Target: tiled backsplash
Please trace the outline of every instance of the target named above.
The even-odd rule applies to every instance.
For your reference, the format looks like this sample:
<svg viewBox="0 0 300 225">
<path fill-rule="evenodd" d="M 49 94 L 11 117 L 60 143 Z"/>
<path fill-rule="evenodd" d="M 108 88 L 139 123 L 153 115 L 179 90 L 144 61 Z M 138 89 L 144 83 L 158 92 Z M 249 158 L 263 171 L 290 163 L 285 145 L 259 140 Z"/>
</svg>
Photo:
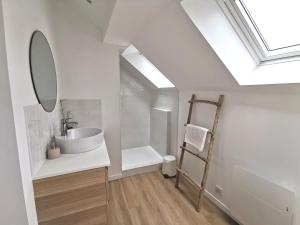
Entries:
<svg viewBox="0 0 300 225">
<path fill-rule="evenodd" d="M 50 113 L 44 111 L 41 105 L 37 104 L 24 107 L 24 111 L 26 124 L 26 128 L 28 143 L 29 152 L 31 164 L 31 171 L 33 176 L 37 172 L 46 160 L 46 153 L 50 143 L 52 137 L 56 135 L 60 135 L 60 123 L 63 116 L 63 112 L 65 115 L 67 111 L 71 111 L 72 116 L 74 121 L 78 121 L 78 127 L 91 127 L 102 128 L 102 113 L 101 100 L 92 100 L 88 99 L 82 100 L 77 100 L 65 99 L 61 100 L 61 104 L 58 102 L 54 111 Z"/>
<path fill-rule="evenodd" d="M 65 99 L 61 100 L 61 105 L 63 114 L 65 117 L 68 111 L 70 111 L 71 112 L 72 120 L 78 122 L 78 127 L 87 127 L 102 128 L 102 109 L 101 100 L 93 99 Z"/>
<path fill-rule="evenodd" d="M 58 104 L 53 112 L 49 113 L 44 111 L 40 104 L 37 104 L 24 107 L 25 118 L 26 124 L 29 153 L 30 157 L 31 165 L 31 170 L 32 174 L 35 174 L 44 162 L 46 159 L 46 154 L 47 148 L 50 142 L 52 137 L 60 133 L 60 129 L 61 109 L 60 104 Z"/>
</svg>

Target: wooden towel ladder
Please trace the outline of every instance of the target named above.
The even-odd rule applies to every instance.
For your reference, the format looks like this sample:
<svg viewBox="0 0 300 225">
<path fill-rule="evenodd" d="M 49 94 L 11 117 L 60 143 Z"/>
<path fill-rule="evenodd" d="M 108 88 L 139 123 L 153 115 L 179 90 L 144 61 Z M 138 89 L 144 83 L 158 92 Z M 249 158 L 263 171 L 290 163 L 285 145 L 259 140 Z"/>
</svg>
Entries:
<svg viewBox="0 0 300 225">
<path fill-rule="evenodd" d="M 192 115 L 193 107 L 194 103 L 204 103 L 214 105 L 216 106 L 216 112 L 212 130 L 207 132 L 210 136 L 208 147 L 208 150 L 207 157 L 201 156 L 193 151 L 187 148 L 187 144 L 183 140 L 183 145 L 179 148 L 181 148 L 181 153 L 178 167 L 177 168 L 177 173 L 175 187 L 178 188 L 179 186 L 179 179 L 181 174 L 183 177 L 197 188 L 199 189 L 199 195 L 196 203 L 196 207 L 195 207 L 198 212 L 200 211 L 200 206 L 203 193 L 205 189 L 210 163 L 212 156 L 212 152 L 214 140 L 221 109 L 223 103 L 224 97 L 224 95 L 220 95 L 219 98 L 218 102 L 211 101 L 205 100 L 197 100 L 195 94 L 193 94 L 189 103 L 190 104 L 187 122 L 187 124 L 190 124 Z M 187 152 L 200 159 L 205 163 L 204 171 L 201 183 L 200 185 L 183 170 L 182 169 L 183 160 L 185 152 Z"/>
</svg>

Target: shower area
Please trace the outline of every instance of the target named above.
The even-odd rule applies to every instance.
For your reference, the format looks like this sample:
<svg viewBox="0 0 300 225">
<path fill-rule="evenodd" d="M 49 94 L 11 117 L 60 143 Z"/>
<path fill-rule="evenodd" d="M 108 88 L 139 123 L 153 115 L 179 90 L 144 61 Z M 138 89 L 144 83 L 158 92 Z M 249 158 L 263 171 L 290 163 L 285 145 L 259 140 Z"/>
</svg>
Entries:
<svg viewBox="0 0 300 225">
<path fill-rule="evenodd" d="M 163 156 L 176 153 L 177 145 L 178 97 L 178 92 L 176 88 L 158 88 L 154 85 L 146 78 L 133 66 L 121 56 L 120 59 L 120 76 L 121 84 L 120 88 L 121 102 L 121 136 L 122 158 L 122 169 L 124 174 L 132 172 L 137 173 L 140 171 L 152 170 L 157 169 L 163 160 Z"/>
</svg>

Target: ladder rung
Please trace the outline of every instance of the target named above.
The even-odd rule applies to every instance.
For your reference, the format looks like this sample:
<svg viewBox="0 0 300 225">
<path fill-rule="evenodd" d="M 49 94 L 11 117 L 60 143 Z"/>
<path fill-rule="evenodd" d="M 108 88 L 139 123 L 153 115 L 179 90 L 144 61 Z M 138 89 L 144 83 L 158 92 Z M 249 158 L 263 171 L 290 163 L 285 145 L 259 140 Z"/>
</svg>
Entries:
<svg viewBox="0 0 300 225">
<path fill-rule="evenodd" d="M 217 106 L 219 106 L 219 102 L 210 101 L 208 100 L 201 100 L 197 99 L 199 100 L 196 99 L 194 100 L 189 100 L 189 103 L 202 103 L 211 104 Z"/>
<path fill-rule="evenodd" d="M 200 186 L 193 178 L 192 178 L 184 171 L 181 169 L 177 167 L 177 171 L 181 174 L 193 185 L 197 188 L 201 190 L 202 190 L 201 184 Z"/>
<path fill-rule="evenodd" d="M 184 150 L 197 157 L 206 163 L 208 163 L 207 159 L 206 158 L 195 153 L 183 146 L 180 146 L 180 148 Z"/>
</svg>

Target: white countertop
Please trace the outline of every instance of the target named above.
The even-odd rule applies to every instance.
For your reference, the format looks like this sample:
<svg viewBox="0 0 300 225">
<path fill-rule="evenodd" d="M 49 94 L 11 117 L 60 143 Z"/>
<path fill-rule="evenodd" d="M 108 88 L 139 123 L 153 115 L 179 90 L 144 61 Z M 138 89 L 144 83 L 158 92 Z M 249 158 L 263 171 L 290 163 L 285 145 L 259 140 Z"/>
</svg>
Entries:
<svg viewBox="0 0 300 225">
<path fill-rule="evenodd" d="M 88 152 L 76 154 L 62 154 L 59 158 L 51 160 L 46 160 L 37 173 L 33 176 L 33 180 L 35 180 L 49 177 L 72 173 L 92 169 L 111 166 L 110 161 L 107 151 L 107 147 L 104 141 L 102 146 L 94 150 Z"/>
</svg>

